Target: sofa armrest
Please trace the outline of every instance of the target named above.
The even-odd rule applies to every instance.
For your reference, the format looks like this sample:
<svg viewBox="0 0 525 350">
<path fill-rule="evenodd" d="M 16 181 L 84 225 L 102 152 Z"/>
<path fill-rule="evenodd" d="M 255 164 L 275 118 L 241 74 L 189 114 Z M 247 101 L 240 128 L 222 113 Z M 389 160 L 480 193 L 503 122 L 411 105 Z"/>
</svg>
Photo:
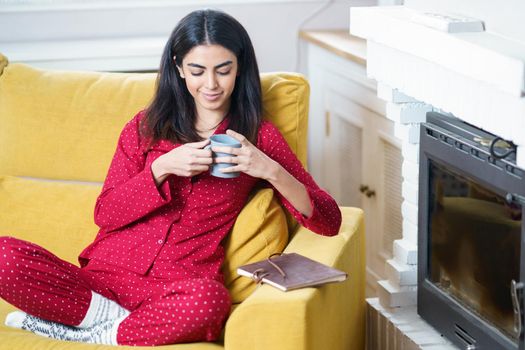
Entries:
<svg viewBox="0 0 525 350">
<path fill-rule="evenodd" d="M 283 292 L 268 285 L 261 285 L 255 292 L 236 308 L 227 322 L 225 334 L 225 348 L 229 350 L 262 349 L 282 350 L 315 349 L 363 349 L 365 337 L 365 242 L 363 212 L 356 208 L 341 208 L 343 216 L 342 226 L 339 235 L 332 237 L 323 237 L 301 227 L 287 246 L 284 252 L 295 252 L 347 272 L 349 277 L 345 282 L 324 285 L 316 288 L 306 288 L 288 292 Z"/>
</svg>

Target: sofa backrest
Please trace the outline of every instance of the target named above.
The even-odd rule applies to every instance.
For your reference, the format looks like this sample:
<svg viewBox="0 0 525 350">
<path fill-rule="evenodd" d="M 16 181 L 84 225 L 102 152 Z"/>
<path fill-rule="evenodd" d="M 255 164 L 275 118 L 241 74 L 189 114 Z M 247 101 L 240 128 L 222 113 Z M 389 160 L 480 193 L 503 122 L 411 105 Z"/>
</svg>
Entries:
<svg viewBox="0 0 525 350">
<path fill-rule="evenodd" d="M 21 176 L 46 179 L 103 182 L 116 146 L 118 136 L 125 123 L 148 104 L 154 91 L 156 74 L 140 73 L 113 73 L 56 71 L 36 69 L 23 64 L 9 64 L 0 57 L 0 175 Z M 307 121 L 309 90 L 308 82 L 300 75 L 293 73 L 267 73 L 261 75 L 262 84 L 264 117 L 272 121 L 280 130 L 301 161 L 306 164 Z"/>
</svg>

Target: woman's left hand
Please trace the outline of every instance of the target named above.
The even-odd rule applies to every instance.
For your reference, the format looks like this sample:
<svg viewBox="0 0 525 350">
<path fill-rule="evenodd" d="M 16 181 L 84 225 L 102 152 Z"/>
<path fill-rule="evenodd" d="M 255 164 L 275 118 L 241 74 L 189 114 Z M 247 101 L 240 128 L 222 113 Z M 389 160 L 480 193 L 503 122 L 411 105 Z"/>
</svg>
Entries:
<svg viewBox="0 0 525 350">
<path fill-rule="evenodd" d="M 214 158 L 214 163 L 232 163 L 237 165 L 222 169 L 222 172 L 226 173 L 235 172 L 243 172 L 253 177 L 269 180 L 275 177 L 276 171 L 278 170 L 279 164 L 269 157 L 246 139 L 246 137 L 232 130 L 227 129 L 226 134 L 236 139 L 241 143 L 241 148 L 226 147 L 216 146 L 212 147 L 212 151 L 231 154 L 234 156 L 220 157 Z"/>
</svg>

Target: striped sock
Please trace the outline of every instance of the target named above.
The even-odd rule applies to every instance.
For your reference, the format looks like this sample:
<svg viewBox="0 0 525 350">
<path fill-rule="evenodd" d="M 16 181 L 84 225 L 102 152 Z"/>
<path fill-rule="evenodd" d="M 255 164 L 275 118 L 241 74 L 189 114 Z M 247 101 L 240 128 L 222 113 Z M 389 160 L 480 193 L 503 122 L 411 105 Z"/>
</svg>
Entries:
<svg viewBox="0 0 525 350">
<path fill-rule="evenodd" d="M 92 296 L 90 304 L 87 312 L 84 318 L 81 323 L 76 327 L 81 328 L 89 328 L 103 322 L 116 319 L 125 316 L 129 315 L 129 311 L 125 309 L 115 302 L 97 293 L 92 291 Z"/>
<path fill-rule="evenodd" d="M 61 340 L 110 345 L 117 345 L 117 331 L 120 324 L 127 315 L 114 319 L 101 322 L 87 328 L 79 328 L 45 320 L 35 316 L 33 316 L 21 311 L 16 311 L 7 315 L 6 322 L 7 326 L 23 329 L 45 337 Z"/>
</svg>

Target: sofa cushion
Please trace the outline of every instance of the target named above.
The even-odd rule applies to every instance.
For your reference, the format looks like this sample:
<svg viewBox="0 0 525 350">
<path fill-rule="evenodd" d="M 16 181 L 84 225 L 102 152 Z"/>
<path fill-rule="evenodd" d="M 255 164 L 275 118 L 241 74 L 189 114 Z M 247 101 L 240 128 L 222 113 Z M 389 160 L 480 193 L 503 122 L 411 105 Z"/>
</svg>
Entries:
<svg viewBox="0 0 525 350">
<path fill-rule="evenodd" d="M 301 74 L 279 72 L 281 73 L 265 73 L 261 74 L 261 82 L 263 94 L 263 118 L 272 122 L 279 130 L 292 150 L 306 169 L 307 165 L 307 134 L 309 99 L 309 85 L 307 81 Z M 289 232 L 295 232 L 298 225 L 297 222 L 289 212 L 285 210 Z"/>
<path fill-rule="evenodd" d="M 0 152 L 0 174 L 41 178 L 86 181 L 103 181 L 116 146 L 118 136 L 125 123 L 148 104 L 154 91 L 155 74 L 131 73 L 70 72 L 36 69 L 23 64 L 7 64 L 7 60 L 1 60 L 6 65 L 0 76 Z M 261 73 L 263 97 L 263 116 L 276 125 L 301 161 L 306 165 L 306 144 L 308 97 L 309 88 L 305 79 L 300 74 L 286 73 Z"/>
<path fill-rule="evenodd" d="M 272 122 L 279 130 L 293 151 L 304 166 L 306 167 L 307 163 L 307 134 L 309 99 L 309 86 L 307 80 L 300 74 L 279 72 L 281 73 L 261 73 L 261 81 L 263 96 L 263 118 Z"/>
<path fill-rule="evenodd" d="M 256 287 L 255 283 L 249 279 L 238 275 L 236 271 L 239 266 L 268 258 L 271 254 L 282 252 L 288 242 L 288 230 L 284 211 L 275 196 L 272 189 L 260 189 L 245 206 L 238 217 L 230 233 L 224 243 L 226 254 L 223 270 L 226 286 L 230 292 L 233 303 L 240 303 L 250 295 Z"/>
<path fill-rule="evenodd" d="M 59 257 L 77 265 L 77 257 L 81 250 L 93 240 L 98 229 L 93 220 L 94 205 L 101 188 L 100 184 L 88 184 L 27 179 L 5 176 L 0 178 L 0 236 L 12 236 L 33 242 L 52 252 Z"/>
<path fill-rule="evenodd" d="M 113 155 L 119 134 L 126 122 L 147 104 L 153 92 L 154 74 L 128 74 L 88 72 L 70 72 L 38 70 L 22 64 L 8 64 L 0 77 L 0 148 L 2 152 L 0 156 L 0 174 L 55 179 L 90 181 L 103 181 Z"/>
</svg>

